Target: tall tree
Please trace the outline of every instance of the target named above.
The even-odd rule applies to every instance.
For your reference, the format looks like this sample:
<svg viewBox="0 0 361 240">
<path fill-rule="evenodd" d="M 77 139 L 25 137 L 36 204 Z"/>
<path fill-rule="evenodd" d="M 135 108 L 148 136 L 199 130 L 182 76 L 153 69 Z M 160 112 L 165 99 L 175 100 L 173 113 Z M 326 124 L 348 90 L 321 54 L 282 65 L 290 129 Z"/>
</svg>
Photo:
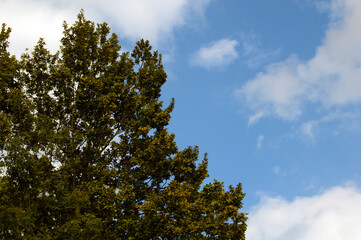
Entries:
<svg viewBox="0 0 361 240">
<path fill-rule="evenodd" d="M 10 29 L 3 25 L 0 35 L 0 145 L 1 155 L 0 196 L 0 237 L 4 239 L 211 239 L 245 239 L 246 215 L 240 211 L 244 195 L 240 184 L 225 191 L 223 184 L 215 180 L 207 184 L 202 184 L 208 176 L 206 155 L 201 162 L 198 158 L 199 152 L 197 147 L 189 147 L 180 151 L 176 146 L 174 134 L 168 133 L 167 128 L 174 105 L 174 100 L 166 108 L 160 100 L 161 88 L 167 77 L 162 64 L 162 56 L 151 48 L 148 41 L 139 40 L 131 53 L 122 53 L 116 34 L 110 34 L 110 29 L 106 23 L 96 25 L 85 19 L 82 11 L 73 26 L 65 24 L 59 53 L 51 54 L 46 48 L 45 43 L 41 38 L 31 53 L 23 54 L 19 61 L 7 51 Z"/>
</svg>

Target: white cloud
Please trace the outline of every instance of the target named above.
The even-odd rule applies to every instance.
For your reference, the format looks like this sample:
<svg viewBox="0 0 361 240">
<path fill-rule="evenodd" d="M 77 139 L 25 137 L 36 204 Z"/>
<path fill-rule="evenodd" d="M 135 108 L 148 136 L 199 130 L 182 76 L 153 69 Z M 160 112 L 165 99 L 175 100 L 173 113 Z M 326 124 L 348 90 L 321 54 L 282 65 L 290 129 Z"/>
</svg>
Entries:
<svg viewBox="0 0 361 240">
<path fill-rule="evenodd" d="M 44 37 L 49 49 L 56 51 L 62 32 L 62 23 L 64 20 L 75 19 L 77 12 L 70 13 L 71 11 L 66 12 L 61 7 L 57 11 L 51 1 L 47 1 L 37 0 L 33 1 L 15 0 L 1 0 L 0 17 L 0 22 L 8 24 L 6 25 L 12 28 L 12 32 L 10 36 L 10 52 L 14 54 L 19 55 L 24 52 L 26 48 L 31 48 L 36 44 L 40 37 Z M 72 19 L 69 15 L 73 15 Z"/>
<path fill-rule="evenodd" d="M 246 238 L 252 240 L 312 240 L 316 239 L 339 240 L 357 240 L 361 239 L 361 208 L 360 204 L 361 200 L 361 192 L 354 187 L 335 187 L 319 195 L 311 197 L 301 197 L 289 202 L 279 197 L 278 198 L 264 197 L 260 204 L 253 209 L 249 216 Z"/>
<path fill-rule="evenodd" d="M 273 64 L 268 67 L 267 73 L 260 73 L 252 80 L 247 82 L 242 89 L 236 91 L 236 95 L 244 95 L 249 104 L 255 111 L 255 116 L 275 115 L 287 119 L 292 119 L 299 115 L 301 111 L 299 107 L 300 103 L 299 97 L 303 95 L 305 85 L 295 75 L 295 68 L 298 64 L 296 57 L 292 56 L 284 62 Z M 252 116 L 249 121 L 252 122 L 255 120 L 251 121 Z"/>
<path fill-rule="evenodd" d="M 152 40 L 156 42 L 161 38 L 165 38 L 170 34 L 171 34 L 174 27 L 185 25 L 186 21 L 191 19 L 192 15 L 198 15 L 202 13 L 210 0 L 171 0 L 173 1 L 165 0 L 123 0 L 119 1 L 115 0 L 106 0 L 105 2 L 107 6 L 103 11 L 116 25 L 121 31 L 125 35 L 134 39 L 144 38 Z M 104 4 L 104 1 L 93 0 L 94 5 L 101 8 Z"/>
<path fill-rule="evenodd" d="M 259 149 L 263 146 L 262 145 L 264 139 L 264 136 L 262 135 L 260 135 L 257 140 L 257 149 Z"/>
<path fill-rule="evenodd" d="M 145 0 L 106 0 L 102 1 L 90 0 L 58 0 L 54 1 L 38 0 L 31 1 L 21 0 L 2 0 L 0 11 L 0 22 L 4 22 L 13 29 L 10 40 L 11 46 L 11 52 L 18 54 L 23 52 L 25 48 L 29 48 L 35 45 L 40 37 L 44 37 L 50 49 L 54 51 L 58 48 L 59 43 L 62 33 L 62 24 L 64 20 L 68 21 L 72 23 L 81 9 L 84 9 L 86 17 L 91 20 L 97 22 L 107 21 L 113 29 L 113 31 L 117 31 L 119 37 L 124 37 L 133 41 L 142 38 L 151 40 L 153 45 L 170 38 L 175 27 L 183 26 L 195 18 L 201 16 L 206 7 L 211 0 L 155 0 L 151 1 Z"/>
<path fill-rule="evenodd" d="M 228 65 L 238 57 L 236 47 L 239 43 L 235 40 L 226 39 L 222 39 L 209 45 L 204 47 L 201 47 L 191 60 L 192 64 L 209 69 L 214 68 L 220 68 L 224 67 Z"/>
<path fill-rule="evenodd" d="M 361 31 L 359 31 L 359 25 L 361 21 L 361 1 L 357 0 L 332 0 L 329 8 L 331 19 L 328 30 L 326 32 L 322 45 L 318 47 L 313 58 L 307 61 L 300 61 L 297 56 L 291 56 L 284 61 L 272 64 L 267 67 L 266 71 L 258 74 L 254 78 L 250 80 L 240 89 L 236 90 L 236 94 L 244 98 L 255 114 L 262 113 L 262 116 L 271 116 L 289 120 L 295 119 L 302 114 L 304 105 L 308 103 L 315 104 L 320 104 L 325 107 L 336 106 L 340 107 L 352 104 L 359 104 L 361 101 Z"/>
</svg>

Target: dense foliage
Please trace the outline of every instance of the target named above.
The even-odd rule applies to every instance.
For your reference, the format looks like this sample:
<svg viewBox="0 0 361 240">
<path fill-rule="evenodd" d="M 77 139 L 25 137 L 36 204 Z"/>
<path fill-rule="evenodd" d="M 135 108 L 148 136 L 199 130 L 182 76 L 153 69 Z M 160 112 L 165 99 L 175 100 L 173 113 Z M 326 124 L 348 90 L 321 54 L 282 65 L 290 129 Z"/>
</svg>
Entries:
<svg viewBox="0 0 361 240">
<path fill-rule="evenodd" d="M 198 162 L 198 147 L 189 147 L 181 151 L 177 149 L 173 134 L 168 133 L 167 128 L 174 102 L 165 108 L 160 98 L 161 86 L 165 83 L 167 76 L 163 68 L 161 54 L 152 51 L 148 41 L 139 40 L 131 53 L 122 52 L 116 36 L 105 23 L 96 25 L 86 19 L 82 11 L 73 26 L 65 24 L 59 53 L 52 54 L 46 49 L 45 42 L 41 39 L 31 52 L 26 53 L 18 60 L 8 52 L 10 29 L 3 24 L 0 35 L 0 228 L 0 238 L 5 239 L 245 239 L 246 215 L 240 211 L 244 195 L 240 184 L 225 191 L 222 183 L 215 180 L 207 184 L 202 184 L 207 175 L 207 159 Z"/>
</svg>

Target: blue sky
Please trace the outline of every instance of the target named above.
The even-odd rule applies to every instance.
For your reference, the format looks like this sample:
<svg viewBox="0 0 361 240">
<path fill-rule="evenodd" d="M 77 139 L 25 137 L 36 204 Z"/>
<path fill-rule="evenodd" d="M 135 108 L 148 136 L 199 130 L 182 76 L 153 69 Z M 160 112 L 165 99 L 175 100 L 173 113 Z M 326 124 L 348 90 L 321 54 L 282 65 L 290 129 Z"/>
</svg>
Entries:
<svg viewBox="0 0 361 240">
<path fill-rule="evenodd" d="M 361 165 L 361 33 L 358 28 L 361 23 L 361 1 L 357 0 L 192 0 L 134 0 L 130 1 L 60 0 L 49 1 L 41 0 L 0 0 L 0 21 L 13 28 L 10 50 L 17 55 L 34 46 L 39 37 L 44 37 L 51 51 L 57 50 L 64 20 L 72 23 L 81 8 L 85 9 L 87 18 L 97 22 L 106 21 L 118 35 L 124 50 L 128 52 L 139 38 L 149 39 L 152 45 L 164 55 L 164 63 L 168 76 L 168 81 L 163 88 L 162 98 L 167 104 L 173 96 L 176 103 L 169 129 L 176 134 L 176 140 L 180 149 L 190 145 L 198 145 L 202 153 L 208 152 L 210 177 L 223 181 L 226 185 L 242 183 L 246 194 L 244 210 L 250 213 L 247 239 L 361 239 L 360 175 Z"/>
</svg>

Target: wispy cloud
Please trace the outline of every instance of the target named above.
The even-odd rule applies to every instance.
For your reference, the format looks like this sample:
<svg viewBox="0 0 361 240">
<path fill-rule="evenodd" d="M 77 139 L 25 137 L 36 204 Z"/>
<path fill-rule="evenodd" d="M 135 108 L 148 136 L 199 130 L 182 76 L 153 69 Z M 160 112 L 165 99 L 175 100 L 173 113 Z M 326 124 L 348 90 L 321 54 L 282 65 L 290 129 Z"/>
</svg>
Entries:
<svg viewBox="0 0 361 240">
<path fill-rule="evenodd" d="M 262 145 L 264 139 L 264 136 L 262 135 L 260 135 L 257 140 L 257 149 L 259 149 L 263 146 Z"/>
<path fill-rule="evenodd" d="M 320 239 L 337 240 L 341 239 L 354 240 L 361 239 L 361 228 L 359 227 L 361 223 L 361 209 L 360 205 L 361 199 L 361 192 L 356 188 L 351 186 L 345 187 L 335 187 L 319 195 L 311 197 L 299 197 L 292 201 L 287 201 L 279 197 L 274 198 L 270 197 L 264 197 L 260 204 L 253 209 L 249 216 L 248 225 L 246 235 L 247 239 L 257 240 L 261 240 L 265 239 L 270 240 L 303 240 Z"/>
<path fill-rule="evenodd" d="M 347 106 L 354 104 L 360 104 L 361 100 L 361 33 L 359 30 L 359 24 L 361 21 L 361 1 L 355 0 L 332 0 L 329 8 L 331 20 L 323 42 L 317 49 L 314 57 L 306 61 L 299 60 L 298 56 L 294 55 L 283 61 L 269 65 L 264 72 L 259 73 L 252 79 L 246 82 L 243 87 L 235 91 L 237 95 L 243 98 L 254 113 L 250 120 L 257 116 L 268 116 L 290 120 L 295 119 L 302 115 L 306 104 L 322 106 L 326 108 Z"/>
<path fill-rule="evenodd" d="M 253 33 L 242 33 L 241 35 L 241 39 L 242 51 L 245 64 L 250 68 L 254 68 L 259 66 L 279 54 L 280 50 L 279 49 L 275 50 L 267 50 L 263 48 L 262 43 L 260 39 L 260 37 Z"/>
<path fill-rule="evenodd" d="M 207 69 L 216 68 L 222 68 L 228 65 L 238 57 L 238 52 L 237 54 L 236 46 L 239 44 L 238 41 L 229 39 L 222 39 L 212 43 L 206 46 L 200 48 L 193 56 L 191 60 L 191 63 L 197 66 L 203 67 Z"/>
<path fill-rule="evenodd" d="M 133 41 L 142 38 L 151 40 L 153 45 L 170 38 L 175 27 L 183 26 L 187 23 L 194 22 L 197 17 L 200 17 L 211 0 L 155 0 L 151 1 L 145 0 L 120 1 L 116 0 L 106 0 L 102 1 L 90 0 L 59 0 L 55 1 L 37 0 L 32 1 L 20 0 L 2 0 L 0 11 L 0 22 L 8 23 L 6 24 L 14 29 L 11 36 L 11 52 L 22 53 L 24 49 L 34 46 L 40 37 L 44 37 L 48 45 L 51 50 L 57 50 L 62 32 L 62 24 L 64 20 L 72 22 L 75 18 L 80 9 L 84 9 L 87 18 L 97 22 L 107 21 L 115 31 L 123 38 L 127 38 Z"/>
<path fill-rule="evenodd" d="M 249 126 L 255 123 L 260 119 L 263 117 L 264 117 L 265 113 L 264 113 L 260 111 L 256 113 L 249 117 L 249 118 L 248 124 Z"/>
<path fill-rule="evenodd" d="M 281 170 L 280 166 L 276 166 L 272 168 L 273 173 L 278 174 L 279 174 Z"/>
<path fill-rule="evenodd" d="M 314 129 L 317 124 L 318 126 L 318 121 L 313 121 L 313 120 L 302 124 L 301 129 L 301 130 L 304 135 L 305 136 L 310 139 L 314 139 Z"/>
<path fill-rule="evenodd" d="M 352 112 L 331 112 L 324 116 L 318 119 L 312 120 L 307 121 L 301 125 L 301 132 L 307 139 L 311 139 L 311 140 L 315 139 L 316 133 L 315 135 L 315 131 L 319 129 L 321 124 L 330 124 L 334 122 L 338 122 L 339 123 L 338 130 L 345 129 L 353 132 L 357 131 L 358 133 L 361 129 L 360 123 L 358 119 L 360 118 L 360 114 L 357 110 Z"/>
</svg>

